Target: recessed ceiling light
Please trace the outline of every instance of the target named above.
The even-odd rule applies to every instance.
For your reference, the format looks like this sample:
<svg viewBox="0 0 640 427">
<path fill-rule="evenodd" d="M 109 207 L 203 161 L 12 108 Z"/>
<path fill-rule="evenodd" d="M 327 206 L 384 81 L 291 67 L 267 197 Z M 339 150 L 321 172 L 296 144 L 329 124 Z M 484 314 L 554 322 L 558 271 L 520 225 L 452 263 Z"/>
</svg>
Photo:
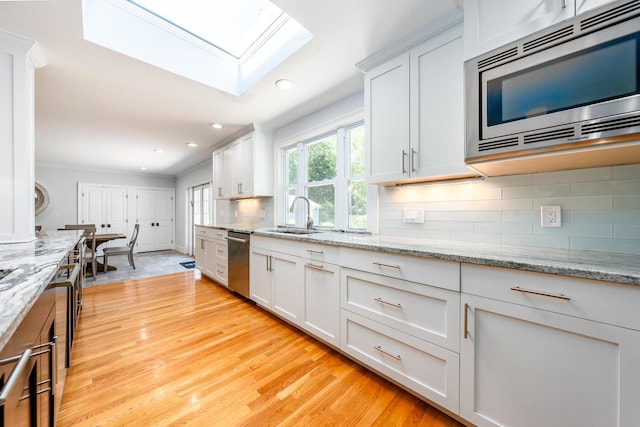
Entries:
<svg viewBox="0 0 640 427">
<path fill-rule="evenodd" d="M 161 149 L 154 149 L 154 152 L 160 154 L 162 154 L 164 151 Z"/>
<path fill-rule="evenodd" d="M 194 142 L 188 142 L 185 144 L 189 147 L 196 147 L 199 145 Z"/>
<path fill-rule="evenodd" d="M 224 127 L 221 124 L 217 123 L 211 123 L 210 126 L 215 129 L 221 129 Z"/>
<path fill-rule="evenodd" d="M 148 169 L 145 167 L 140 167 L 140 170 L 144 171 Z"/>
<path fill-rule="evenodd" d="M 291 81 L 287 79 L 280 79 L 275 82 L 275 86 L 283 90 L 289 90 L 293 89 L 294 85 L 295 84 Z"/>
</svg>

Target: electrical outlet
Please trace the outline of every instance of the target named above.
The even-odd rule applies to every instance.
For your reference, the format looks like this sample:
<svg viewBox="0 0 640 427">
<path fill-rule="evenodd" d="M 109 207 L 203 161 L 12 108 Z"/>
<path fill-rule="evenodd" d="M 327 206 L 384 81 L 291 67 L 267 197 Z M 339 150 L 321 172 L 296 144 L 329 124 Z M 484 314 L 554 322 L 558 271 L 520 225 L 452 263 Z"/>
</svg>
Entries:
<svg viewBox="0 0 640 427">
<path fill-rule="evenodd" d="M 561 206 L 541 206 L 541 227 L 561 227 Z"/>
<path fill-rule="evenodd" d="M 265 210 L 259 210 L 259 218 L 261 219 L 265 219 L 266 215 Z"/>
<path fill-rule="evenodd" d="M 424 223 L 424 209 L 414 209 L 404 208 L 403 211 L 403 223 Z"/>
</svg>

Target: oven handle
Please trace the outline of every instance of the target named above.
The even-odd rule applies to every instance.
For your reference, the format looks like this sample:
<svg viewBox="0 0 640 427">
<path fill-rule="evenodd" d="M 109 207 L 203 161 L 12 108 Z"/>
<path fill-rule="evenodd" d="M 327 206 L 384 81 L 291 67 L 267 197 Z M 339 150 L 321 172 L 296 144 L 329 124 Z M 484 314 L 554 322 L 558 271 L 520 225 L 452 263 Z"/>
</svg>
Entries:
<svg viewBox="0 0 640 427">
<path fill-rule="evenodd" d="M 226 239 L 229 240 L 236 242 L 243 243 L 247 243 L 250 241 L 247 239 L 243 239 L 232 237 L 227 236 Z"/>
</svg>

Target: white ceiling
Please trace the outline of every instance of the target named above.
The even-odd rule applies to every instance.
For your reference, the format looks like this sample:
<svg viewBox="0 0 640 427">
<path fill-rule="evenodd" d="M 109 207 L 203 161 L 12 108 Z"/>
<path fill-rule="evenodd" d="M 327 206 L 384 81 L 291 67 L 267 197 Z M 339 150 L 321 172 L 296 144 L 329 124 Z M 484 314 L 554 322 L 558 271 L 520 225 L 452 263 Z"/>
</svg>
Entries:
<svg viewBox="0 0 640 427">
<path fill-rule="evenodd" d="M 457 0 L 274 0 L 276 4 L 314 34 L 314 39 L 273 71 L 241 97 L 235 97 L 82 40 L 81 0 L 50 0 L 46 1 L 0 1 L 0 29 L 38 40 L 49 65 L 36 71 L 36 164 L 88 169 L 139 172 L 141 166 L 147 167 L 146 174 L 176 175 L 207 159 L 215 146 L 249 123 L 258 123 L 277 128 L 362 89 L 363 76 L 354 64 L 417 30 L 456 7 Z M 293 91 L 285 92 L 276 88 L 273 83 L 280 78 L 292 79 L 296 85 Z M 226 126 L 218 132 L 207 125 L 214 121 Z M 200 144 L 196 149 L 186 147 L 187 140 Z M 165 150 L 162 154 L 153 153 L 155 148 Z"/>
</svg>

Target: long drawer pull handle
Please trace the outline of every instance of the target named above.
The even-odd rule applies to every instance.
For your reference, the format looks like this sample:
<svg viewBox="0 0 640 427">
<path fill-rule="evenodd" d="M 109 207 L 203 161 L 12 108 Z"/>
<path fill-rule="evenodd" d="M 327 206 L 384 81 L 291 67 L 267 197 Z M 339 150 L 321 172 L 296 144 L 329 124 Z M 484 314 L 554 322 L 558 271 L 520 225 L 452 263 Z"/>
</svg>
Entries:
<svg viewBox="0 0 640 427">
<path fill-rule="evenodd" d="M 249 243 L 249 239 L 244 239 L 233 237 L 227 236 L 226 239 L 235 242 L 242 243 L 244 244 Z"/>
<path fill-rule="evenodd" d="M 323 254 L 323 251 L 313 250 L 307 249 L 307 253 L 308 252 L 312 254 Z"/>
<path fill-rule="evenodd" d="M 310 268 L 312 268 L 318 270 L 324 271 L 325 270 L 323 265 L 316 265 L 312 263 L 306 263 L 306 266 Z"/>
<path fill-rule="evenodd" d="M 375 346 L 374 349 L 398 361 L 402 360 L 401 359 L 401 355 L 396 355 L 392 354 L 385 350 L 380 346 L 378 345 L 379 346 Z"/>
<path fill-rule="evenodd" d="M 386 301 L 379 297 L 375 297 L 374 300 L 383 304 L 389 305 L 398 308 L 402 308 L 400 303 L 394 303 Z"/>
<path fill-rule="evenodd" d="M 521 288 L 516 286 L 511 288 L 512 291 L 520 292 L 525 293 L 554 298 L 560 299 L 568 301 L 572 299 L 570 297 L 563 294 L 554 294 L 537 291 L 528 289 Z"/>
<path fill-rule="evenodd" d="M 468 303 L 465 303 L 464 306 L 464 326 L 463 324 L 464 332 L 464 339 L 467 339 L 469 335 L 468 328 L 468 311 L 470 307 Z"/>
<path fill-rule="evenodd" d="M 31 356 L 32 350 L 27 348 L 20 356 L 16 356 L 0 361 L 0 365 L 10 363 L 16 361 L 18 362 L 11 372 L 7 381 L 6 382 L 2 391 L 0 394 L 0 406 L 3 406 L 7 400 L 23 371 L 27 365 Z"/>
<path fill-rule="evenodd" d="M 380 267 L 384 267 L 398 269 L 398 270 L 400 269 L 400 265 L 392 265 L 379 262 L 375 261 L 377 262 L 373 262 L 373 264 L 378 266 Z"/>
</svg>

